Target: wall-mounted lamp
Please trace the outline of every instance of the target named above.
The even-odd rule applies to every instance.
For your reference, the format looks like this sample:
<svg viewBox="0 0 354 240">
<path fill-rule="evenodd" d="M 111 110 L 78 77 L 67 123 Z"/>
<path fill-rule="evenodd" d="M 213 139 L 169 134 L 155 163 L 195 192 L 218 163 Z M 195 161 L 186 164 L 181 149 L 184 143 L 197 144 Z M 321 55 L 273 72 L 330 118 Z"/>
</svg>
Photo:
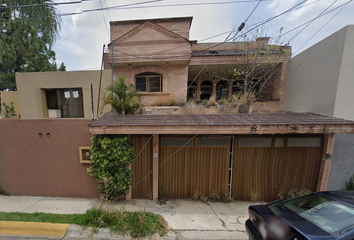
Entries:
<svg viewBox="0 0 354 240">
<path fill-rule="evenodd" d="M 42 137 L 42 133 L 38 133 L 38 136 L 41 137 Z"/>
<path fill-rule="evenodd" d="M 46 136 L 49 137 L 50 137 L 50 133 L 47 133 Z"/>
</svg>

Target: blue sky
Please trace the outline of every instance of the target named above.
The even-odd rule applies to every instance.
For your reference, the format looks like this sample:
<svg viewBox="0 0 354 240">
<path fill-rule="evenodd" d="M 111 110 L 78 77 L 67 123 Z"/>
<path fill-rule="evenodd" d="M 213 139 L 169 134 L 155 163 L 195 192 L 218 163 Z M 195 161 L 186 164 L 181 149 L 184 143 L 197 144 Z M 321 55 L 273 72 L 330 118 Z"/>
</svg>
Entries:
<svg viewBox="0 0 354 240">
<path fill-rule="evenodd" d="M 97 11 L 62 17 L 61 31 L 54 47 L 57 57 L 58 64 L 64 61 L 68 71 L 81 70 L 94 70 L 100 68 L 102 53 L 102 45 L 109 43 L 109 21 L 114 21 L 138 19 L 160 18 L 194 16 L 190 32 L 190 39 L 199 41 L 206 38 L 225 32 L 237 29 L 240 24 L 246 19 L 258 2 L 230 3 L 213 5 L 154 7 L 150 6 L 196 3 L 234 2 L 242 0 L 162 0 L 159 2 L 137 5 L 145 8 L 121 9 Z M 310 37 L 338 12 L 340 8 L 314 21 L 290 42 L 293 52 L 297 54 L 347 25 L 354 24 L 354 3 L 351 2 L 340 12 L 318 33 L 305 45 L 301 47 Z M 309 0 L 300 5 L 302 7 L 269 22 L 264 26 L 265 35 L 271 37 L 276 35 L 282 26 L 284 33 L 310 20 L 315 18 L 325 10 L 329 11 L 349 1 L 347 0 Z M 247 22 L 245 29 L 250 25 L 269 18 L 281 13 L 303 1 L 295 0 L 263 0 Z M 93 0 L 76 4 L 60 5 L 58 9 L 60 14 L 79 12 L 89 9 L 94 9 L 107 6 L 109 7 L 144 2 L 148 0 Z M 285 42 L 289 41 L 297 32 L 302 31 L 301 27 L 281 37 Z M 223 42 L 227 34 L 211 39 L 204 42 Z M 57 0 L 54 2 L 64 2 L 72 0 Z"/>
</svg>

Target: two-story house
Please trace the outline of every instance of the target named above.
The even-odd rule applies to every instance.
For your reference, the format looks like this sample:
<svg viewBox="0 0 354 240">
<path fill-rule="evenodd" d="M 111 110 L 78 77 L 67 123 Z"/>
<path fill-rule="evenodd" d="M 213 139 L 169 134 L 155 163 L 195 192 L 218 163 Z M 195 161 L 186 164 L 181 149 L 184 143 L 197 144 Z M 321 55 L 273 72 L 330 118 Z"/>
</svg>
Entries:
<svg viewBox="0 0 354 240">
<path fill-rule="evenodd" d="M 66 120 L 71 132 L 42 135 L 24 134 L 24 139 L 31 139 L 30 143 L 23 140 L 22 144 L 42 144 L 45 136 L 47 146 L 61 149 L 54 158 L 50 154 L 40 153 L 62 170 L 66 169 L 72 174 L 74 168 L 81 172 L 86 162 L 72 161 L 86 154 L 89 140 L 86 134 L 129 134 L 138 157 L 131 167 L 133 172 L 133 184 L 127 198 L 158 198 L 158 191 L 166 198 L 190 198 L 197 191 L 207 195 L 211 191 L 227 195 L 235 199 L 261 199 L 267 201 L 276 199 L 279 192 L 283 193 L 296 188 L 305 188 L 313 191 L 326 189 L 331 159 L 327 156 L 332 153 L 334 133 L 353 133 L 354 122 L 311 113 L 287 113 L 283 112 L 286 81 L 291 51 L 290 47 L 272 45 L 265 37 L 246 42 L 231 41 L 212 43 L 199 43 L 188 38 L 192 21 L 191 17 L 137 20 L 110 22 L 111 40 L 107 47 L 108 51 L 103 54 L 104 71 L 42 73 L 23 73 L 16 76 L 21 116 L 28 126 L 40 118 L 42 126 L 55 129 L 55 125 L 66 125 L 57 118 L 94 119 L 87 128 L 87 120 L 82 122 L 85 126 L 77 130 L 70 126 L 75 121 Z M 97 106 L 106 87 L 121 75 L 139 91 L 141 108 L 135 115 L 97 114 Z M 224 104 L 234 99 L 239 100 L 245 92 L 253 94 L 247 104 Z M 84 178 L 83 174 L 70 177 L 75 180 L 75 188 L 71 183 L 70 188 L 80 189 Z M 70 157 L 70 164 L 61 164 L 60 151 Z M 17 163 L 21 162 L 20 156 L 5 150 L 5 155 L 18 158 Z M 64 186 L 60 196 L 73 196 Z M 16 139 L 9 130 L 2 137 L 10 136 Z M 34 165 L 38 168 L 35 157 L 30 156 Z M 57 139 L 55 134 L 65 136 L 64 140 Z M 38 194 L 55 194 L 38 190 Z M 66 137 L 71 145 L 63 144 Z M 110 112 L 108 105 L 102 112 Z M 7 160 L 7 166 L 11 166 L 11 160 Z M 75 153 L 70 152 L 81 146 Z M 248 86 L 241 85 L 248 81 Z M 26 131 L 24 127 L 17 128 Z"/>
</svg>

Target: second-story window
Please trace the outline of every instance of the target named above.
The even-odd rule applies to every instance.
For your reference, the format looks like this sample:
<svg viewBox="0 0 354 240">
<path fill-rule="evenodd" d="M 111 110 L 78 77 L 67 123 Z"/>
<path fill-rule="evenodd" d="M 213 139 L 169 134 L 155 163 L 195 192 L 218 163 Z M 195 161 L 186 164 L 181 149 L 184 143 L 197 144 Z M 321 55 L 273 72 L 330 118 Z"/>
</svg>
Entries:
<svg viewBox="0 0 354 240">
<path fill-rule="evenodd" d="M 144 72 L 146 73 L 142 73 L 135 76 L 136 84 L 136 89 L 140 91 L 141 92 L 162 92 L 163 90 L 163 86 L 162 75 L 157 73 L 149 72 Z"/>
</svg>

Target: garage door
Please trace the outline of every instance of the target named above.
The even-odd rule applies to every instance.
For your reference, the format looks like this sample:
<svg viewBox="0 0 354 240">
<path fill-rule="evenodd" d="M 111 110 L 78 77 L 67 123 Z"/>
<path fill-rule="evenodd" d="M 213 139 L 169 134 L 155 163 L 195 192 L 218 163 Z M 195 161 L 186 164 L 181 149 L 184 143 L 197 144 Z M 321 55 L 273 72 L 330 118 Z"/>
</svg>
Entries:
<svg viewBox="0 0 354 240">
<path fill-rule="evenodd" d="M 250 200 L 250 198 L 258 198 L 265 201 L 271 201 L 276 199 L 279 192 L 286 192 L 292 189 L 298 189 L 305 188 L 314 191 L 316 190 L 321 162 L 322 147 L 322 136 L 316 136 L 312 137 L 291 136 L 283 137 L 285 136 L 251 137 L 236 137 L 234 144 L 234 151 L 232 173 L 232 198 L 242 200 Z"/>
<path fill-rule="evenodd" d="M 147 198 L 152 199 L 152 174 L 150 174 L 152 170 L 152 161 L 153 153 L 152 148 L 153 146 L 152 141 L 153 140 L 149 141 L 151 135 L 132 135 L 131 138 L 137 158 L 132 166 L 132 170 L 133 174 L 132 179 L 132 198 Z M 141 149 L 144 150 L 140 153 Z M 144 148 L 145 144 L 147 146 Z M 139 153 L 141 154 L 138 156 Z"/>
<path fill-rule="evenodd" d="M 170 198 L 191 198 L 196 191 L 201 192 L 205 195 L 208 195 L 210 191 L 227 194 L 229 181 L 230 155 L 230 138 L 226 137 L 200 137 L 189 140 L 194 136 L 181 136 L 177 137 L 169 136 L 161 136 L 160 140 L 159 175 L 159 190 L 163 197 Z"/>
</svg>

